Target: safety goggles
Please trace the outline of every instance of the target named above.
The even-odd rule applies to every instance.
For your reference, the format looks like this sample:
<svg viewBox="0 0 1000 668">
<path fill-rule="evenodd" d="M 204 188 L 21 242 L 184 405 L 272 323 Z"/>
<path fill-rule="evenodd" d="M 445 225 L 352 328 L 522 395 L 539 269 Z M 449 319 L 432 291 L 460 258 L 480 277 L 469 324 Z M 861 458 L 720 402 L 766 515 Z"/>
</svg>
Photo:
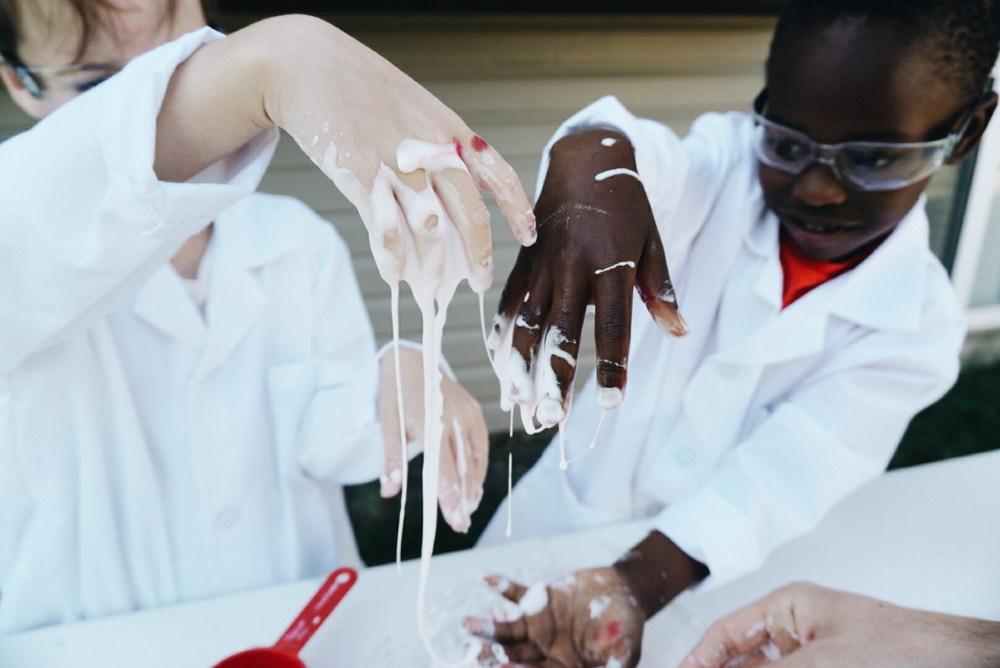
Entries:
<svg viewBox="0 0 1000 668">
<path fill-rule="evenodd" d="M 852 141 L 835 144 L 821 144 L 802 133 L 764 118 L 761 114 L 767 95 L 766 88 L 755 100 L 751 109 L 751 115 L 754 122 L 753 149 L 758 160 L 765 165 L 787 174 L 798 175 L 814 164 L 819 163 L 826 165 L 840 182 L 853 189 L 863 191 L 885 191 L 899 189 L 928 177 L 942 166 L 966 131 L 981 98 L 977 100 L 958 128 L 940 140 L 915 143 L 900 143 Z"/>
<path fill-rule="evenodd" d="M 6 54 L 0 54 L 3 58 L 4 64 L 10 68 L 23 86 L 35 99 L 49 101 L 54 107 L 67 101 L 106 80 L 121 70 L 123 65 L 115 63 L 87 63 L 56 67 L 28 67 Z"/>
</svg>

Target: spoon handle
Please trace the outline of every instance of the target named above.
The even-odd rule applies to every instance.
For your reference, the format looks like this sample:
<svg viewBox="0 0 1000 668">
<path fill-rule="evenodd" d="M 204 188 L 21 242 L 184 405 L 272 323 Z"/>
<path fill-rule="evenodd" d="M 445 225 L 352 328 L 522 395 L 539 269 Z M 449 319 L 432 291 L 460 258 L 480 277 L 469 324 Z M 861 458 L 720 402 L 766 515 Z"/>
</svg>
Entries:
<svg viewBox="0 0 1000 668">
<path fill-rule="evenodd" d="M 358 575 L 354 568 L 344 567 L 336 570 L 329 575 L 317 592 L 275 644 L 274 649 L 291 654 L 297 654 L 357 581 Z"/>
</svg>

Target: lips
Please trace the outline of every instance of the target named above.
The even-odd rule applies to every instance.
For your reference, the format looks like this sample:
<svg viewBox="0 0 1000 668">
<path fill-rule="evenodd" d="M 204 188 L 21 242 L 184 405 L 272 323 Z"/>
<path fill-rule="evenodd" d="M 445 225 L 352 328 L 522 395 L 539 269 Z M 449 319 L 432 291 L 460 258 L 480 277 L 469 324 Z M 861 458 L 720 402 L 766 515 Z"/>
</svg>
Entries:
<svg viewBox="0 0 1000 668">
<path fill-rule="evenodd" d="M 854 222 L 807 216 L 785 212 L 779 212 L 779 217 L 794 231 L 801 231 L 810 236 L 821 237 L 827 237 L 842 232 L 848 232 L 860 226 Z"/>
</svg>

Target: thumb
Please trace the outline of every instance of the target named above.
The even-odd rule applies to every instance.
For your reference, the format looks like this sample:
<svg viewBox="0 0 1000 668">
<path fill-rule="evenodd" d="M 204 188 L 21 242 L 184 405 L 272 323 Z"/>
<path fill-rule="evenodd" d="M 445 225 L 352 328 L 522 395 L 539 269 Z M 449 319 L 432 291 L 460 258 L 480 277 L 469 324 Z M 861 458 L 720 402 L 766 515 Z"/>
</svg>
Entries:
<svg viewBox="0 0 1000 668">
<path fill-rule="evenodd" d="M 675 294 L 669 274 L 661 240 L 657 231 L 654 228 L 644 248 L 636 270 L 636 288 L 655 322 L 668 336 L 677 337 L 685 336 L 689 331 L 687 324 L 679 312 Z"/>
</svg>

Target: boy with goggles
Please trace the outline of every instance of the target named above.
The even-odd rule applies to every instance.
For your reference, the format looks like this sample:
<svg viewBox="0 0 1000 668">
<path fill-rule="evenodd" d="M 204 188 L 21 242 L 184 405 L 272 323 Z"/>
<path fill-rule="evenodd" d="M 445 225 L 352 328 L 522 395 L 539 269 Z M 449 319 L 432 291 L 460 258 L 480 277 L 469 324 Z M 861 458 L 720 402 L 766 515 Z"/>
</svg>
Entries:
<svg viewBox="0 0 1000 668">
<path fill-rule="evenodd" d="M 518 537 L 546 535 L 648 517 L 650 534 L 612 566 L 583 571 L 545 588 L 548 604 L 513 622 L 468 621 L 470 631 L 499 642 L 511 664 L 632 667 L 639 661 L 643 623 L 688 587 L 725 584 L 758 567 L 775 547 L 812 528 L 836 502 L 883 471 L 912 416 L 947 391 L 957 375 L 965 324 L 946 272 L 930 251 L 923 193 L 931 174 L 943 164 L 956 164 L 972 154 L 998 103 L 995 92 L 983 93 L 1000 49 L 1000 5 L 984 0 L 790 0 L 777 26 L 766 65 L 766 90 L 749 113 L 705 114 L 682 140 L 662 123 L 635 117 L 615 98 L 600 99 L 562 124 L 543 154 L 537 203 L 538 243 L 521 251 L 502 297 L 492 339 L 507 400 L 521 408 L 527 426 L 560 424 L 563 436 L 520 481 L 513 497 L 540 510 L 517 515 L 512 528 Z M 596 310 L 597 367 L 570 412 L 568 403 L 587 306 Z M 539 591 L 496 578 L 501 593 L 514 600 Z M 501 506 L 483 541 L 502 538 L 507 510 Z M 634 293 L 653 316 L 631 310 Z M 702 654 L 684 665 L 708 666 Z"/>
</svg>

